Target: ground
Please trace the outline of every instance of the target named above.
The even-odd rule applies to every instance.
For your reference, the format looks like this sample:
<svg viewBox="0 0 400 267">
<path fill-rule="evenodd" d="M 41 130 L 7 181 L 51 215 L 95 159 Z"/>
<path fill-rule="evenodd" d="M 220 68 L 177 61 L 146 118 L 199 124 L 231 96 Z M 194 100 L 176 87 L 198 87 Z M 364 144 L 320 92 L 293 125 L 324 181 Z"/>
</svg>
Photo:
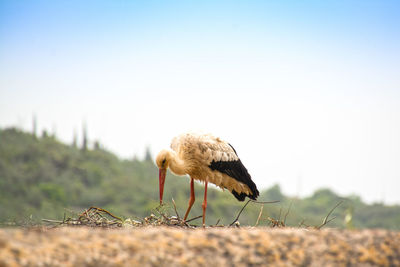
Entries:
<svg viewBox="0 0 400 267">
<path fill-rule="evenodd" d="M 173 227 L 134 227 L 127 229 L 103 229 L 84 227 L 36 228 L 26 229 L 0 229 L 0 266 L 268 266 L 400 266 L 400 232 L 381 230 L 349 230 L 327 229 L 319 230 L 284 228 L 279 229 L 267 228 L 227 228 L 185 229 Z"/>
</svg>

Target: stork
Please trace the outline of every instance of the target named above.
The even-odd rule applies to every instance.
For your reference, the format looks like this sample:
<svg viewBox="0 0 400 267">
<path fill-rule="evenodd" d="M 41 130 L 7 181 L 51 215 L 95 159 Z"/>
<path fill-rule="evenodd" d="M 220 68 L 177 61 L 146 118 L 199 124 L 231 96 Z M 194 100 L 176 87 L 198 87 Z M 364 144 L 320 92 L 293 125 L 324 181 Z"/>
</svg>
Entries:
<svg viewBox="0 0 400 267">
<path fill-rule="evenodd" d="M 207 187 L 209 182 L 214 184 L 220 188 L 229 190 L 239 201 L 244 201 L 245 197 L 255 200 L 258 196 L 259 192 L 249 173 L 239 158 L 234 148 L 228 143 L 210 134 L 206 134 L 186 133 L 173 138 L 171 145 L 171 149 L 165 149 L 159 152 L 156 158 L 156 163 L 159 169 L 159 187 L 160 205 L 162 204 L 164 187 L 166 172 L 169 167 L 173 174 L 181 176 L 186 175 L 190 175 L 190 197 L 187 209 L 184 218 L 184 222 L 186 220 L 194 202 L 195 202 L 194 179 L 205 183 L 204 199 L 202 206 L 203 214 L 202 218 L 203 228 L 205 225 L 205 219 L 207 203 Z"/>
</svg>

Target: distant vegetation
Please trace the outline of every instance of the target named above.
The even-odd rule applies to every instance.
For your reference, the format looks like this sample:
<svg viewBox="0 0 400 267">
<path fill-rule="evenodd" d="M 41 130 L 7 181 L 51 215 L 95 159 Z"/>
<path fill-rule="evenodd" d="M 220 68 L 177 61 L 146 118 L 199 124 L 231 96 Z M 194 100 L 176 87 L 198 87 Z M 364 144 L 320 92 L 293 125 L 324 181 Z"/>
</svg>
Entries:
<svg viewBox="0 0 400 267">
<path fill-rule="evenodd" d="M 0 130 L 0 225 L 14 224 L 40 223 L 42 218 L 53 219 L 62 219 L 65 212 L 79 212 L 92 206 L 104 208 L 119 216 L 128 218 L 142 218 L 150 215 L 159 204 L 158 193 L 158 171 L 149 152 L 143 160 L 122 160 L 110 152 L 103 150 L 98 143 L 89 149 L 86 139 L 84 146 L 78 147 L 75 141 L 72 145 L 63 144 L 54 137 L 44 133 L 41 137 L 13 128 Z M 400 230 L 400 206 L 386 206 L 382 204 L 367 205 L 355 196 L 344 198 L 327 189 L 318 190 L 311 196 L 303 199 L 291 198 L 282 194 L 279 185 L 274 186 L 261 192 L 259 201 L 281 200 L 275 204 L 265 204 L 259 225 L 269 225 L 273 219 L 283 221 L 289 226 L 307 225 L 312 226 L 321 224 L 322 220 L 337 203 L 343 200 L 343 204 L 333 211 L 332 216 L 338 217 L 328 224 L 333 227 L 352 228 L 369 228 L 376 227 Z M 233 221 L 244 203 L 236 200 L 230 193 L 211 188 L 208 195 L 207 224 L 215 224 L 220 218 L 220 224 L 227 225 Z M 185 177 L 174 177 L 168 173 L 164 196 L 165 202 L 174 198 L 179 213 L 183 215 L 186 209 L 189 195 L 189 180 Z M 239 220 L 242 225 L 254 225 L 260 212 L 261 204 L 249 203 Z M 203 194 L 203 186 L 196 185 L 196 201 L 189 217 L 201 215 L 201 205 Z"/>
</svg>

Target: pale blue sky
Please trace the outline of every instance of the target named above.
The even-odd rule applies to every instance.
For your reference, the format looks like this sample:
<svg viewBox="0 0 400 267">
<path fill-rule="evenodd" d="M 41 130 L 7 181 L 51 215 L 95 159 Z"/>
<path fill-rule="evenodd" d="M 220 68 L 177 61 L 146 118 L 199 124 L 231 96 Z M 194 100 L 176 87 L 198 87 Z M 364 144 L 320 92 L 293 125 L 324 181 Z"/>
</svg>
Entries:
<svg viewBox="0 0 400 267">
<path fill-rule="evenodd" d="M 173 136 L 187 130 L 199 130 L 216 134 L 233 144 L 259 187 L 265 188 L 279 182 L 285 193 L 307 195 L 321 187 L 329 187 L 341 194 L 357 194 L 367 201 L 384 201 L 388 203 L 400 203 L 400 29 L 399 1 L 196 1 L 10 1 L 0 0 L 0 127 L 15 125 L 30 131 L 32 114 L 36 114 L 40 129 L 54 130 L 62 141 L 71 142 L 74 130 L 80 134 L 82 122 L 86 120 L 90 138 L 99 140 L 104 146 L 122 157 L 142 156 L 146 146 L 150 146 L 154 154 L 160 149 L 167 146 Z"/>
</svg>

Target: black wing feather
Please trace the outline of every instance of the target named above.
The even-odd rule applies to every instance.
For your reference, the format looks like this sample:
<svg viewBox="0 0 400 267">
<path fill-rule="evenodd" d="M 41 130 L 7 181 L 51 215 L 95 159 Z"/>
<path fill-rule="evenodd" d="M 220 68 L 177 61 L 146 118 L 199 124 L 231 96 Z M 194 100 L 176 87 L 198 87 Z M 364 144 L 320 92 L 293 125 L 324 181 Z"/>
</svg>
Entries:
<svg viewBox="0 0 400 267">
<path fill-rule="evenodd" d="M 239 193 L 234 190 L 233 189 L 232 193 L 239 201 L 243 201 L 246 196 L 254 200 L 259 196 L 259 192 L 255 184 L 251 179 L 251 177 L 244 165 L 242 163 L 240 159 L 233 161 L 215 161 L 213 160 L 209 166 L 210 169 L 218 171 L 227 175 L 242 183 L 247 185 L 250 189 L 252 193 L 248 195 L 244 193 Z M 236 152 L 231 145 L 234 151 Z"/>
</svg>

